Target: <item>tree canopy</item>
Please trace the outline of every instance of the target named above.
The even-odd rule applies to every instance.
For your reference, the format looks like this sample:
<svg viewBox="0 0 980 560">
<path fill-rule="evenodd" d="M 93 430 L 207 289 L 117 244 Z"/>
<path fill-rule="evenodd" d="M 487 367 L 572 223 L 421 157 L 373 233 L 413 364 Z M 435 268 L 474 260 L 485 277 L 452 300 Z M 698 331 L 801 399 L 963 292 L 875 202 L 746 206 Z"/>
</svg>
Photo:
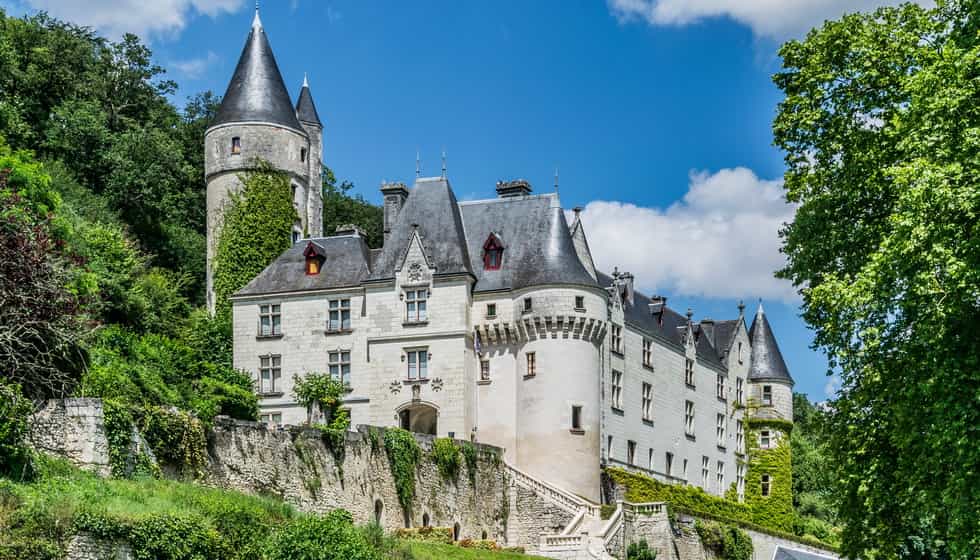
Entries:
<svg viewBox="0 0 980 560">
<path fill-rule="evenodd" d="M 980 375 L 980 238 L 977 228 L 980 205 L 980 50 L 977 32 L 980 15 L 976 2 L 947 0 L 930 9 L 908 4 L 832 21 L 780 49 L 784 67 L 773 79 L 784 94 L 774 125 L 775 142 L 785 153 L 787 199 L 799 205 L 795 220 L 781 231 L 789 264 L 779 274 L 793 281 L 803 296 L 803 315 L 842 381 L 839 397 L 832 402 L 826 427 L 837 485 L 844 553 L 851 557 L 971 557 L 980 547 L 980 445 Z"/>
</svg>

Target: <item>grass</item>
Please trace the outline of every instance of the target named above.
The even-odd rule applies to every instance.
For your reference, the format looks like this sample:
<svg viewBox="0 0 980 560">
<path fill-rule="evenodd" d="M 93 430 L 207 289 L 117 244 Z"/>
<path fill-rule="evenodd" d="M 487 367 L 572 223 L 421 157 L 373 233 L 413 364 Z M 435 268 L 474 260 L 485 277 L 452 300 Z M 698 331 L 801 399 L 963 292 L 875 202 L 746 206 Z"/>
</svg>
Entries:
<svg viewBox="0 0 980 560">
<path fill-rule="evenodd" d="M 469 549 L 451 545 L 417 542 L 411 542 L 409 546 L 414 560 L 518 560 L 539 559 L 540 557 L 514 553 Z"/>
</svg>

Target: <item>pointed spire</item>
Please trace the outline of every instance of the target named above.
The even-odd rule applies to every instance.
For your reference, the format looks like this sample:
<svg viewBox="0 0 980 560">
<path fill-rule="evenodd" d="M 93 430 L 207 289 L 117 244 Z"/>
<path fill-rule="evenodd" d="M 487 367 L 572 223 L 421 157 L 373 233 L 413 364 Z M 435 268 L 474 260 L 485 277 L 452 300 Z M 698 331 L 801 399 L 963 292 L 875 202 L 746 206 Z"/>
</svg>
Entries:
<svg viewBox="0 0 980 560">
<path fill-rule="evenodd" d="M 296 114 L 298 119 L 302 122 L 311 124 L 323 127 L 314 103 L 306 73 L 304 73 L 304 79 L 303 83 L 296 107 Z"/>
<path fill-rule="evenodd" d="M 554 177 L 554 189 L 557 194 L 559 191 L 559 169 L 556 165 Z"/>
<path fill-rule="evenodd" d="M 417 150 L 416 159 L 416 167 L 415 172 L 416 178 L 420 177 L 421 175 L 421 167 L 420 152 L 421 151 Z"/>
<path fill-rule="evenodd" d="M 793 384 L 793 380 L 789 373 L 767 318 L 760 299 L 759 306 L 749 332 L 751 348 L 751 358 L 748 379 L 753 380 L 774 380 L 786 382 Z"/>
<path fill-rule="evenodd" d="M 447 150 L 443 149 L 442 154 L 442 178 L 445 179 L 447 178 L 447 158 L 446 151 Z"/>
<path fill-rule="evenodd" d="M 253 29 L 262 29 L 262 24 L 259 13 L 259 2 L 260 1 L 256 0 L 255 7 L 255 11 L 252 26 Z"/>
<path fill-rule="evenodd" d="M 304 72 L 304 75 L 302 87 L 305 88 L 309 88 L 308 77 L 307 72 Z"/>
<path fill-rule="evenodd" d="M 235 122 L 260 122 L 276 124 L 302 131 L 302 127 L 298 121 L 288 92 L 283 80 L 266 33 L 263 28 L 257 10 L 252 26 L 236 67 L 212 126 Z"/>
<path fill-rule="evenodd" d="M 739 318 L 743 318 L 744 316 L 745 305 L 743 300 L 739 300 L 738 306 L 737 306 L 739 313 Z"/>
</svg>

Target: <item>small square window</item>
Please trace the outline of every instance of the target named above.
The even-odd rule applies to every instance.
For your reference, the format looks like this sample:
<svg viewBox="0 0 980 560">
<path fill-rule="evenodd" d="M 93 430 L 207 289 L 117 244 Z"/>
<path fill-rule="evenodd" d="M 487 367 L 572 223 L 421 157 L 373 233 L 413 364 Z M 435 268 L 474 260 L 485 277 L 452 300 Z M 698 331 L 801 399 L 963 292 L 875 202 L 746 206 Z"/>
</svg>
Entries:
<svg viewBox="0 0 980 560">
<path fill-rule="evenodd" d="M 536 356 L 534 352 L 526 352 L 526 368 L 525 377 L 532 377 L 536 375 Z"/>
<path fill-rule="evenodd" d="M 763 405 L 768 406 L 772 406 L 773 401 L 772 398 L 772 385 L 764 385 L 762 388 L 762 401 Z"/>
<path fill-rule="evenodd" d="M 532 311 L 532 298 L 528 297 L 523 299 L 523 309 L 524 313 Z"/>
<path fill-rule="evenodd" d="M 771 488 L 771 477 L 767 474 L 763 474 L 761 477 L 761 495 L 765 497 L 769 496 Z"/>
<path fill-rule="evenodd" d="M 233 137 L 231 145 L 231 154 L 241 154 L 241 142 L 240 137 Z"/>
<path fill-rule="evenodd" d="M 575 296 L 575 309 L 578 310 L 585 310 L 584 296 Z"/>
<path fill-rule="evenodd" d="M 490 381 L 490 364 L 489 360 L 481 360 L 480 365 L 480 381 Z"/>
<path fill-rule="evenodd" d="M 582 430 L 582 406 L 573 405 L 571 410 L 572 414 L 572 423 L 571 430 Z"/>
<path fill-rule="evenodd" d="M 487 318 L 495 318 L 497 314 L 496 311 L 496 304 L 487 304 L 486 309 L 486 314 Z"/>
</svg>

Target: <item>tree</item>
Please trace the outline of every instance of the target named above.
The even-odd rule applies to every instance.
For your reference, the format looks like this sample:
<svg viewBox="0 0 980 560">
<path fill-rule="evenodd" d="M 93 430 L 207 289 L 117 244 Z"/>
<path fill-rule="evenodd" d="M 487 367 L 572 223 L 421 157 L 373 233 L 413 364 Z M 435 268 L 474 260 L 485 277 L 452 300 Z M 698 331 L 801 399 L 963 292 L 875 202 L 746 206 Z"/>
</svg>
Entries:
<svg viewBox="0 0 980 560">
<path fill-rule="evenodd" d="M 843 551 L 849 557 L 969 557 L 980 548 L 980 446 L 976 445 L 980 420 L 980 244 L 978 234 L 980 151 L 980 59 L 977 6 L 973 2 L 946 0 L 931 10 L 910 4 L 842 18 L 813 31 L 802 41 L 790 41 L 780 49 L 784 68 L 773 79 L 785 95 L 774 124 L 775 143 L 786 152 L 785 186 L 788 200 L 799 205 L 794 221 L 781 231 L 788 265 L 778 274 L 793 281 L 803 296 L 803 315 L 842 381 L 838 398 L 831 403 L 827 427 L 832 468 L 840 486 L 840 519 L 844 522 Z"/>
<path fill-rule="evenodd" d="M 328 236 L 334 234 L 338 226 L 353 224 L 358 226 L 364 231 L 368 246 L 372 248 L 381 248 L 383 241 L 383 209 L 368 202 L 360 195 L 349 195 L 354 186 L 350 181 L 343 181 L 338 185 L 333 171 L 324 165 L 323 170 L 323 233 Z"/>
</svg>

